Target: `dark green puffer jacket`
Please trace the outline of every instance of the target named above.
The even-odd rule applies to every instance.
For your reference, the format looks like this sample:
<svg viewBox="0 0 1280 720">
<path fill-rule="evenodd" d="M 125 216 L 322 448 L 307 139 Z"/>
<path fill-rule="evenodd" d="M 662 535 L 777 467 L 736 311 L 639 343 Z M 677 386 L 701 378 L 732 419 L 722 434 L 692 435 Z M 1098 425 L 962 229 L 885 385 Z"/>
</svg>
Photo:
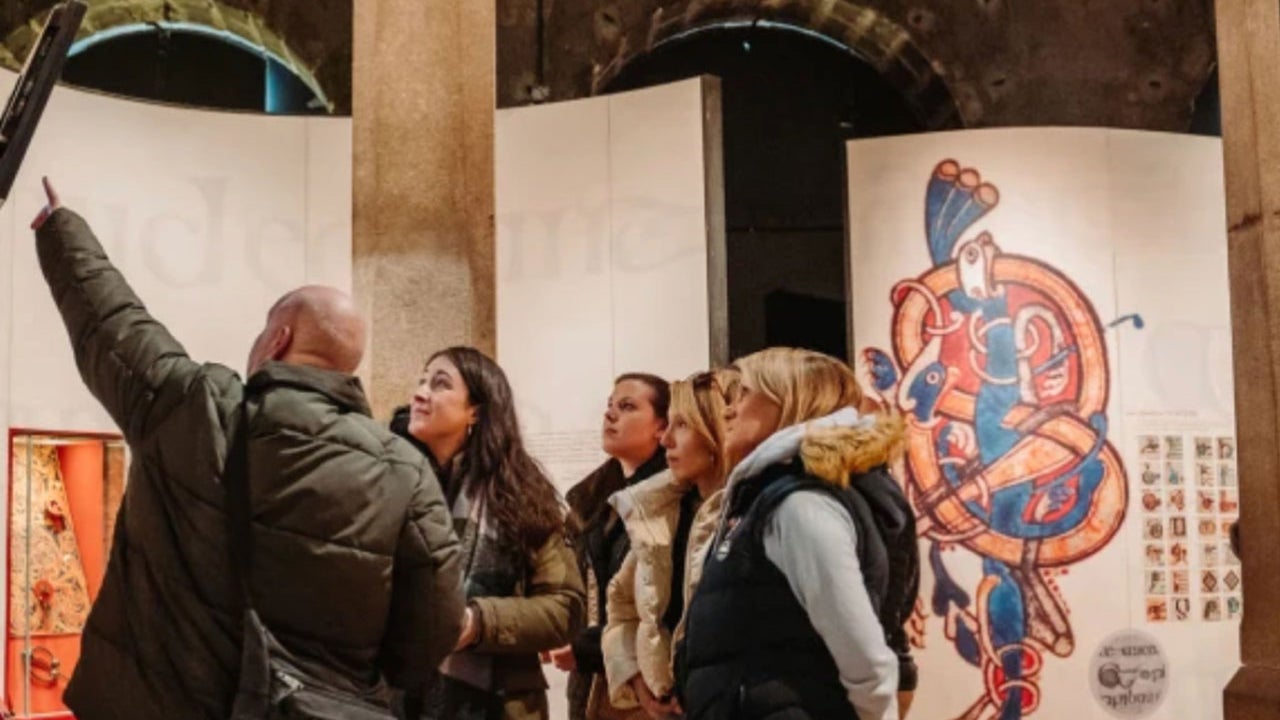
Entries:
<svg viewBox="0 0 1280 720">
<path fill-rule="evenodd" d="M 79 720 L 226 719 L 239 672 L 242 602 L 230 564 L 222 475 L 230 439 L 241 427 L 240 403 L 247 402 L 254 552 L 250 586 L 262 619 L 295 658 L 326 681 L 342 687 L 371 687 L 384 678 L 399 687 L 418 687 L 457 641 L 463 610 L 457 542 L 439 485 L 422 454 L 372 420 L 357 378 L 315 368 L 271 363 L 244 383 L 226 366 L 194 363 L 175 339 L 153 318 L 108 259 L 83 219 L 63 208 L 52 215 L 37 234 L 39 260 L 69 333 L 83 380 L 121 428 L 132 450 L 130 473 L 104 583 L 84 630 L 82 654 L 65 696 Z"/>
</svg>

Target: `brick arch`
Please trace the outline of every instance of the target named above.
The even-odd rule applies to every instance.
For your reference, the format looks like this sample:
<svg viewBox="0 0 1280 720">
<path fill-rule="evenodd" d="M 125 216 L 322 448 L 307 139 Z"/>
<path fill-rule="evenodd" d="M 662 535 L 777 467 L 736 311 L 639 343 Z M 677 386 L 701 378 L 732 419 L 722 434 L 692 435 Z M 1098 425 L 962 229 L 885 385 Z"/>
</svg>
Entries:
<svg viewBox="0 0 1280 720">
<path fill-rule="evenodd" d="M 147 0 L 90 0 L 77 42 L 117 27 L 160 22 L 184 23 L 228 33 L 273 54 L 326 102 L 331 112 L 350 113 L 350 18 L 346 19 L 346 47 L 332 40 L 332 7 L 325 7 L 323 14 L 314 12 L 321 6 L 331 6 L 342 3 L 315 1 L 309 17 L 283 7 L 288 0 L 274 2 L 282 11 L 272 13 L 273 3 L 253 0 L 166 0 L 162 2 Z M 36 40 L 53 0 L 18 0 L 27 15 L 8 19 L 8 27 L 0 25 L 0 65 L 18 68 Z"/>
<path fill-rule="evenodd" d="M 935 71 L 933 63 L 904 27 L 884 13 L 860 3 L 843 0 L 679 0 L 661 3 L 645 16 L 620 17 L 621 11 L 606 9 L 596 12 L 596 55 L 591 71 L 591 93 L 605 92 L 630 64 L 665 43 L 727 26 L 756 24 L 812 33 L 846 49 L 875 68 L 891 87 L 896 88 L 930 130 L 962 125 L 957 103 L 942 76 Z M 630 23 L 640 24 L 640 28 L 626 27 Z"/>
</svg>

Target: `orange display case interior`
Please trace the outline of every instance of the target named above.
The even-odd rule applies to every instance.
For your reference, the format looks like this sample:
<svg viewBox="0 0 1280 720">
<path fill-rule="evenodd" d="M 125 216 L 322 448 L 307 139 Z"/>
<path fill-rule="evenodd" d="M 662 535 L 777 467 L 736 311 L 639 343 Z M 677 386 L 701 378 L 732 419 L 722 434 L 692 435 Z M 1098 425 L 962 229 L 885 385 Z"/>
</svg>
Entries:
<svg viewBox="0 0 1280 720">
<path fill-rule="evenodd" d="M 6 704 L 15 717 L 73 718 L 61 699 L 79 658 L 83 622 L 102 585 L 112 528 L 122 493 L 124 453 L 119 437 L 73 435 L 27 431 L 10 432 L 10 508 L 8 528 L 9 576 L 6 621 Z M 29 646 L 33 650 L 30 672 L 25 654 Z M 26 598 L 28 579 L 25 575 L 30 564 L 30 598 Z M 32 552 L 37 544 L 48 552 Z M 49 672 L 55 658 L 58 672 Z M 48 567 L 61 561 L 62 568 Z M 35 485 L 28 492 L 27 481 Z M 25 511 L 29 500 L 33 510 Z"/>
</svg>

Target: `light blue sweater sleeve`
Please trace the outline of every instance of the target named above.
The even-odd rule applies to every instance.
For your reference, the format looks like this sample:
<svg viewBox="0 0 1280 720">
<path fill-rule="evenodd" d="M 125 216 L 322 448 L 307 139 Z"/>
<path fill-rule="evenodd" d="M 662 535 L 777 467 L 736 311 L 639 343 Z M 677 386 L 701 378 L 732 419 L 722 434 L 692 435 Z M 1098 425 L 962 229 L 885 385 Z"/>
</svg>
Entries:
<svg viewBox="0 0 1280 720">
<path fill-rule="evenodd" d="M 883 630 L 865 587 L 856 550 L 857 539 L 856 528 L 846 510 L 833 498 L 818 492 L 794 492 L 782 502 L 767 523 L 763 538 L 765 555 L 786 577 L 791 588 L 835 660 L 841 680 L 860 720 L 897 720 L 898 659 L 886 642 Z"/>
</svg>

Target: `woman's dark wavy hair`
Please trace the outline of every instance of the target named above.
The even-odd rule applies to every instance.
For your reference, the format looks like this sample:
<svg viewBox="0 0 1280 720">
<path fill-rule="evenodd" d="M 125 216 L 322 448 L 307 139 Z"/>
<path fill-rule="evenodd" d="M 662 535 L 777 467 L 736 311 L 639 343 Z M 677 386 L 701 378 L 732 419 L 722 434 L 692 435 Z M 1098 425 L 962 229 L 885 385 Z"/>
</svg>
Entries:
<svg viewBox="0 0 1280 720">
<path fill-rule="evenodd" d="M 506 375 L 497 363 L 474 347 L 455 346 L 434 353 L 427 362 L 443 356 L 455 365 L 466 387 L 470 402 L 477 410 L 477 420 L 454 466 L 451 481 L 484 500 L 489 524 L 504 543 L 516 544 L 530 552 L 540 548 L 553 534 L 564 531 L 564 515 L 556 489 L 541 467 L 525 450 L 515 412 L 512 392 Z"/>
</svg>

